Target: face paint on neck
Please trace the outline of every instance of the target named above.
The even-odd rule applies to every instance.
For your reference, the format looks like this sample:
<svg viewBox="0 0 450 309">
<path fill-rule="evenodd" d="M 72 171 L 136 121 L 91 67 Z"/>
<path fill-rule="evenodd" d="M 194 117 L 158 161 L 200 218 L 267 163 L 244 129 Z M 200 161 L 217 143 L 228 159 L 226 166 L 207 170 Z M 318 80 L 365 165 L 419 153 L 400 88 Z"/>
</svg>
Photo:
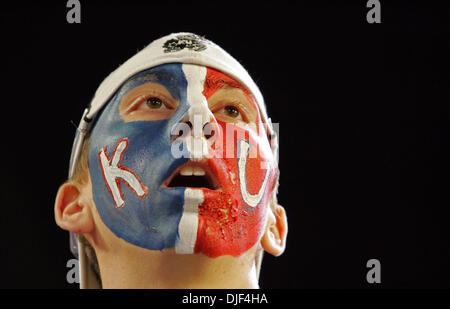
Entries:
<svg viewBox="0 0 450 309">
<path fill-rule="evenodd" d="M 268 142 L 254 131 L 237 124 L 232 124 L 216 119 L 208 106 L 208 100 L 225 85 L 245 89 L 229 77 L 206 67 L 176 63 L 158 66 L 138 74 L 125 83 L 111 99 L 99 117 L 92 133 L 89 157 L 89 167 L 93 186 L 94 200 L 102 220 L 112 232 L 129 243 L 152 250 L 175 248 L 177 253 L 203 253 L 211 257 L 226 255 L 238 256 L 254 245 L 263 233 L 270 190 L 275 180 L 274 166 Z M 157 120 L 125 120 L 120 111 L 120 105 L 127 93 L 146 83 L 154 83 L 163 87 L 178 104 L 170 117 Z M 174 156 L 172 150 L 174 139 L 172 135 L 173 129 L 181 123 L 190 123 L 191 129 L 188 135 L 181 141 L 188 156 Z M 216 132 L 213 138 L 205 134 L 204 129 L 206 124 L 214 126 Z M 248 151 L 255 148 L 264 149 L 255 156 L 249 156 Z M 231 138 L 227 138 L 227 127 L 235 131 Z M 225 151 L 231 143 L 233 151 L 230 157 Z M 261 169 L 263 162 L 269 162 L 268 169 Z M 257 122 L 259 132 L 261 120 L 258 115 Z"/>
</svg>

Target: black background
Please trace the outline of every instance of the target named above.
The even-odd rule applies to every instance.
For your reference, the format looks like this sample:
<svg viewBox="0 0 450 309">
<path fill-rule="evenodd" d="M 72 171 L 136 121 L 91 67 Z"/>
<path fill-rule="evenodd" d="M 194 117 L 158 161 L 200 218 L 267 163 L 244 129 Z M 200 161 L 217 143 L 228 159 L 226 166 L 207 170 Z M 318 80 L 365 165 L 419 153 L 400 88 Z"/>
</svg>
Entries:
<svg viewBox="0 0 450 309">
<path fill-rule="evenodd" d="M 187 31 L 202 35 L 220 45 L 244 65 L 260 87 L 266 100 L 270 117 L 280 124 L 280 180 L 279 201 L 287 210 L 289 225 L 287 248 L 283 256 L 276 258 L 265 254 L 260 284 L 265 288 L 450 288 L 450 280 L 449 111 L 448 89 L 449 81 L 449 8 L 425 1 L 381 1 L 381 24 L 368 24 L 366 20 L 366 1 L 257 2 L 247 6 L 240 2 L 171 2 L 166 5 L 131 1 L 82 1 L 81 24 L 67 24 L 65 1 L 44 4 L 21 2 L 15 5 L 1 5 L 2 89 L 1 206 L 0 217 L 0 288 L 79 288 L 66 282 L 66 263 L 71 257 L 67 233 L 56 226 L 53 216 L 53 204 L 58 186 L 66 179 L 69 157 L 76 124 L 101 81 L 119 65 L 155 39 L 172 32 Z M 366 261 L 372 258 L 380 259 L 382 284 L 369 285 L 366 281 Z"/>
</svg>

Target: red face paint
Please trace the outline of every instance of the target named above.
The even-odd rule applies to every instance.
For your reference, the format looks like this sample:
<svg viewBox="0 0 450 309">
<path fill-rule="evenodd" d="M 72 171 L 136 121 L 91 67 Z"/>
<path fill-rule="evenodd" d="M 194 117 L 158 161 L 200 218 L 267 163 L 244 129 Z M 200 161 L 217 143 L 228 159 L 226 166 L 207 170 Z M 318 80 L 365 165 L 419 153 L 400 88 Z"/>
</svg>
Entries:
<svg viewBox="0 0 450 309">
<path fill-rule="evenodd" d="M 216 139 L 207 162 L 209 168 L 220 184 L 222 190 L 218 191 L 203 189 L 204 201 L 199 207 L 199 221 L 195 253 L 203 253 L 211 257 L 217 257 L 223 255 L 239 256 L 253 246 L 260 238 L 264 231 L 266 215 L 271 193 L 276 177 L 272 153 L 266 149 L 270 146 L 265 135 L 261 136 L 252 130 L 232 124 L 217 120 L 217 126 Z M 263 194 L 256 206 L 248 205 L 245 201 L 241 187 L 238 164 L 238 144 L 242 139 L 247 140 L 254 151 L 247 158 L 245 170 L 246 189 L 250 195 L 257 194 L 264 185 Z M 229 77 L 215 70 L 208 68 L 203 95 L 208 99 L 219 89 L 225 85 L 242 89 L 250 103 L 255 104 L 252 97 L 244 87 Z M 234 150 L 232 156 L 226 154 L 226 150 L 231 142 Z M 263 130 L 259 114 L 258 113 L 257 126 L 257 131 Z M 228 126 L 235 134 L 226 134 Z M 262 168 L 266 161 L 269 169 Z M 264 182 L 267 173 L 268 180 Z"/>
</svg>

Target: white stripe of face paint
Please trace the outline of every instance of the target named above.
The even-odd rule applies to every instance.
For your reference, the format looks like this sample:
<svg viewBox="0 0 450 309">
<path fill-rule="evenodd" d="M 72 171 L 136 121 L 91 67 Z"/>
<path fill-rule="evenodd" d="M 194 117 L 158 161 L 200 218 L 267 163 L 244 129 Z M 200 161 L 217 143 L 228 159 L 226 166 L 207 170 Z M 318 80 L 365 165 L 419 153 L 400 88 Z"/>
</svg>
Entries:
<svg viewBox="0 0 450 309">
<path fill-rule="evenodd" d="M 208 150 L 207 142 L 203 134 L 203 126 L 210 121 L 211 115 L 207 100 L 203 94 L 204 87 L 207 71 L 206 67 L 188 64 L 183 64 L 182 68 L 187 81 L 187 100 L 190 107 L 189 109 L 188 120 L 192 125 L 192 130 L 185 140 L 190 153 L 190 159 L 193 161 L 199 161 L 206 157 Z M 204 202 L 203 190 L 186 188 L 184 195 L 183 213 L 178 228 L 179 239 L 175 247 L 176 254 L 190 254 L 194 253 L 195 245 L 197 239 L 198 225 L 198 206 Z"/>
<path fill-rule="evenodd" d="M 190 106 L 188 119 L 192 125 L 192 130 L 186 139 L 186 143 L 190 154 L 190 159 L 193 161 L 200 161 L 208 156 L 208 144 L 206 139 L 203 134 L 203 128 L 206 123 L 210 122 L 212 115 L 209 109 L 207 100 L 203 94 L 204 87 L 207 71 L 206 67 L 197 65 L 187 64 L 183 64 L 182 67 L 184 73 L 187 81 L 187 101 Z"/>
<path fill-rule="evenodd" d="M 202 190 L 186 188 L 184 196 L 185 200 L 183 214 L 180 221 L 178 229 L 179 239 L 175 247 L 175 252 L 178 254 L 190 254 L 194 253 L 195 244 L 197 239 L 198 223 L 198 206 L 203 203 L 204 199 L 203 191 Z"/>
<path fill-rule="evenodd" d="M 247 159 L 250 148 L 250 143 L 244 140 L 241 140 L 238 147 L 238 165 L 240 184 L 240 188 L 243 200 L 251 208 L 255 208 L 261 201 L 265 191 L 268 182 L 269 176 L 269 169 L 267 169 L 263 182 L 259 191 L 257 194 L 250 194 L 247 189 L 246 174 L 246 169 Z"/>
</svg>

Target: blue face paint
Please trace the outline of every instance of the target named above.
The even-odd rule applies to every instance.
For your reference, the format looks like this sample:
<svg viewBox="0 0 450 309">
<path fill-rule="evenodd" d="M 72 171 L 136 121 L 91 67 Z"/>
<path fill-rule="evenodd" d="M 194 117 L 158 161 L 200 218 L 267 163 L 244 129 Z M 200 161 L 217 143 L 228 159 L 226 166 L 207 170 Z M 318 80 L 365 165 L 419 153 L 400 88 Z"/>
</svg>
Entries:
<svg viewBox="0 0 450 309">
<path fill-rule="evenodd" d="M 94 200 L 101 218 L 108 228 L 117 236 L 134 245 L 153 250 L 158 250 L 174 247 L 178 239 L 178 226 L 183 213 L 185 187 L 161 188 L 161 184 L 181 165 L 189 158 L 175 158 L 171 152 L 171 128 L 183 120 L 188 113 L 189 107 L 187 100 L 187 81 L 182 69 L 182 64 L 174 63 L 155 67 L 135 75 L 122 86 L 110 100 L 99 117 L 92 132 L 89 153 L 89 168 L 91 176 Z M 123 96 L 132 89 L 150 81 L 164 86 L 179 103 L 178 108 L 170 118 L 161 120 L 125 122 L 119 112 L 119 105 Z"/>
</svg>

